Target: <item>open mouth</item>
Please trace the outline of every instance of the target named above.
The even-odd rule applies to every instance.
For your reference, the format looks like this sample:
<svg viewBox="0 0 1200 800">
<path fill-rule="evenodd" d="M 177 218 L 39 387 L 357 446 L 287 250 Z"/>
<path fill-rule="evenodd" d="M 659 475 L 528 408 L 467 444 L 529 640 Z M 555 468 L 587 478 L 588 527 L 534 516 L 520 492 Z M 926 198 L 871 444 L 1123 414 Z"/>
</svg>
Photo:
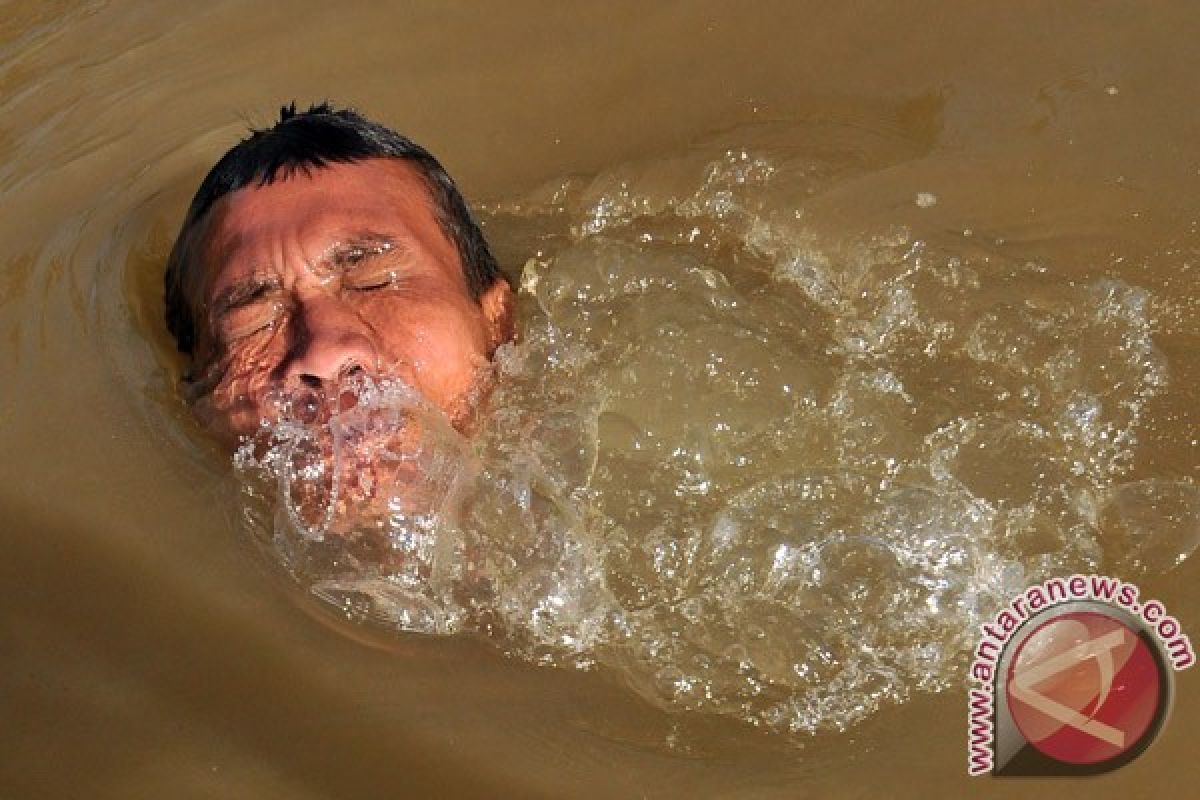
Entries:
<svg viewBox="0 0 1200 800">
<path fill-rule="evenodd" d="M 395 379 L 377 380 L 360 375 L 347 380 L 330 394 L 306 387 L 292 392 L 276 391 L 271 398 L 272 418 L 263 420 L 257 433 L 245 438 L 235 455 L 235 466 L 269 485 L 274 484 L 282 510 L 298 533 L 316 542 L 331 534 L 343 535 L 361 527 L 384 523 L 394 517 L 437 514 L 454 494 L 465 467 L 465 443 L 441 410 L 437 409 L 408 384 Z"/>
</svg>

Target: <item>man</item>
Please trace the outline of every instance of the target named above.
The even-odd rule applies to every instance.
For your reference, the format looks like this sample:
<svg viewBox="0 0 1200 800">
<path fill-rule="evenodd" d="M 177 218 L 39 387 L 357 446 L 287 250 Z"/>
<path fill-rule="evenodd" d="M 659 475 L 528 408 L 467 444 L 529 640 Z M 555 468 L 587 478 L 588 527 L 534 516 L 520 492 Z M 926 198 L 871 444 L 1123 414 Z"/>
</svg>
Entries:
<svg viewBox="0 0 1200 800">
<path fill-rule="evenodd" d="M 272 398 L 300 389 L 331 400 L 346 379 L 358 375 L 407 381 L 460 428 L 468 424 L 474 395 L 496 347 L 512 337 L 512 293 L 452 180 L 432 155 L 406 138 L 355 113 L 321 104 L 299 113 L 293 105 L 282 109 L 279 121 L 269 129 L 257 130 L 226 153 L 206 176 L 192 202 L 168 261 L 165 279 L 166 320 L 180 350 L 191 357 L 191 368 L 184 380 L 188 399 L 204 425 L 229 444 L 256 429 L 261 419 L 270 418 Z"/>
</svg>

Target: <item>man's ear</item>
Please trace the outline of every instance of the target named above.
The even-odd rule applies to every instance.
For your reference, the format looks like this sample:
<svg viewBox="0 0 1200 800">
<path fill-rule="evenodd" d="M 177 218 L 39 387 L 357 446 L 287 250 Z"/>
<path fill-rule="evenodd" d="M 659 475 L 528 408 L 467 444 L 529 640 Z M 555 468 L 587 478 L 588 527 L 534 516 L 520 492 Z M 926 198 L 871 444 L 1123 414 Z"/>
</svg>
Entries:
<svg viewBox="0 0 1200 800">
<path fill-rule="evenodd" d="M 507 281 L 500 276 L 493 283 L 480 297 L 480 303 L 488 329 L 489 351 L 494 351 L 497 347 L 513 338 L 515 325 L 514 314 L 515 301 L 513 292 Z"/>
</svg>

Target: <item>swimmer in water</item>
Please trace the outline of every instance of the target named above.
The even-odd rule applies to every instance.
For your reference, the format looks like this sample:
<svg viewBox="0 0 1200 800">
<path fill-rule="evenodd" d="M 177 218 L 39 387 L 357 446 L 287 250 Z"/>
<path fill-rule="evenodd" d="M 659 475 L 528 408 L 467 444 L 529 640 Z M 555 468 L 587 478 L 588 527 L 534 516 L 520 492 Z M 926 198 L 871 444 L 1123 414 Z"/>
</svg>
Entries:
<svg viewBox="0 0 1200 800">
<path fill-rule="evenodd" d="M 273 127 L 255 131 L 228 151 L 208 173 L 193 199 L 168 260 L 165 277 L 166 323 L 191 365 L 183 380 L 186 398 L 203 425 L 230 446 L 271 418 L 273 398 L 301 391 L 335 402 L 339 388 L 358 375 L 375 381 L 398 380 L 412 386 L 460 430 L 468 427 L 495 349 L 513 336 L 513 294 L 453 181 L 432 154 L 405 137 L 354 112 L 321 104 L 301 112 L 285 106 Z"/>
</svg>

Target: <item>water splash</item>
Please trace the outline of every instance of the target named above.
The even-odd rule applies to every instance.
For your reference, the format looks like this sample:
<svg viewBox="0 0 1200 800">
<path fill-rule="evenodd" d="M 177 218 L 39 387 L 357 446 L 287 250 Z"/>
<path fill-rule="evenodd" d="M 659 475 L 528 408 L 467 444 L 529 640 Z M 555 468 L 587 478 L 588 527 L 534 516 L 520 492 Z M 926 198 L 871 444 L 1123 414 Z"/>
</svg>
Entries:
<svg viewBox="0 0 1200 800">
<path fill-rule="evenodd" d="M 959 684 L 977 625 L 1024 585 L 1054 574 L 1121 564 L 1144 570 L 1169 569 L 1197 548 L 1197 489 L 1181 480 L 1126 483 L 1146 403 L 1167 385 L 1167 364 L 1154 345 L 1146 291 L 1108 278 L 1040 293 L 1020 284 L 1021 275 L 1043 280 L 1042 271 L 1015 264 L 1004 270 L 893 229 L 848 247 L 823 248 L 805 227 L 794 199 L 828 172 L 732 149 L 709 161 L 616 171 L 587 185 L 564 183 L 549 200 L 495 211 L 494 226 L 544 230 L 521 278 L 522 325 L 517 341 L 496 353 L 496 386 L 475 437 L 465 440 L 402 384 L 349 386 L 354 403 L 305 418 L 303 397 L 283 400 L 283 413 L 238 452 L 255 528 L 302 585 L 354 618 L 422 634 L 471 631 L 492 637 L 510 653 L 541 663 L 605 667 L 662 708 L 723 714 L 783 733 L 845 729 L 890 704 Z"/>
</svg>

